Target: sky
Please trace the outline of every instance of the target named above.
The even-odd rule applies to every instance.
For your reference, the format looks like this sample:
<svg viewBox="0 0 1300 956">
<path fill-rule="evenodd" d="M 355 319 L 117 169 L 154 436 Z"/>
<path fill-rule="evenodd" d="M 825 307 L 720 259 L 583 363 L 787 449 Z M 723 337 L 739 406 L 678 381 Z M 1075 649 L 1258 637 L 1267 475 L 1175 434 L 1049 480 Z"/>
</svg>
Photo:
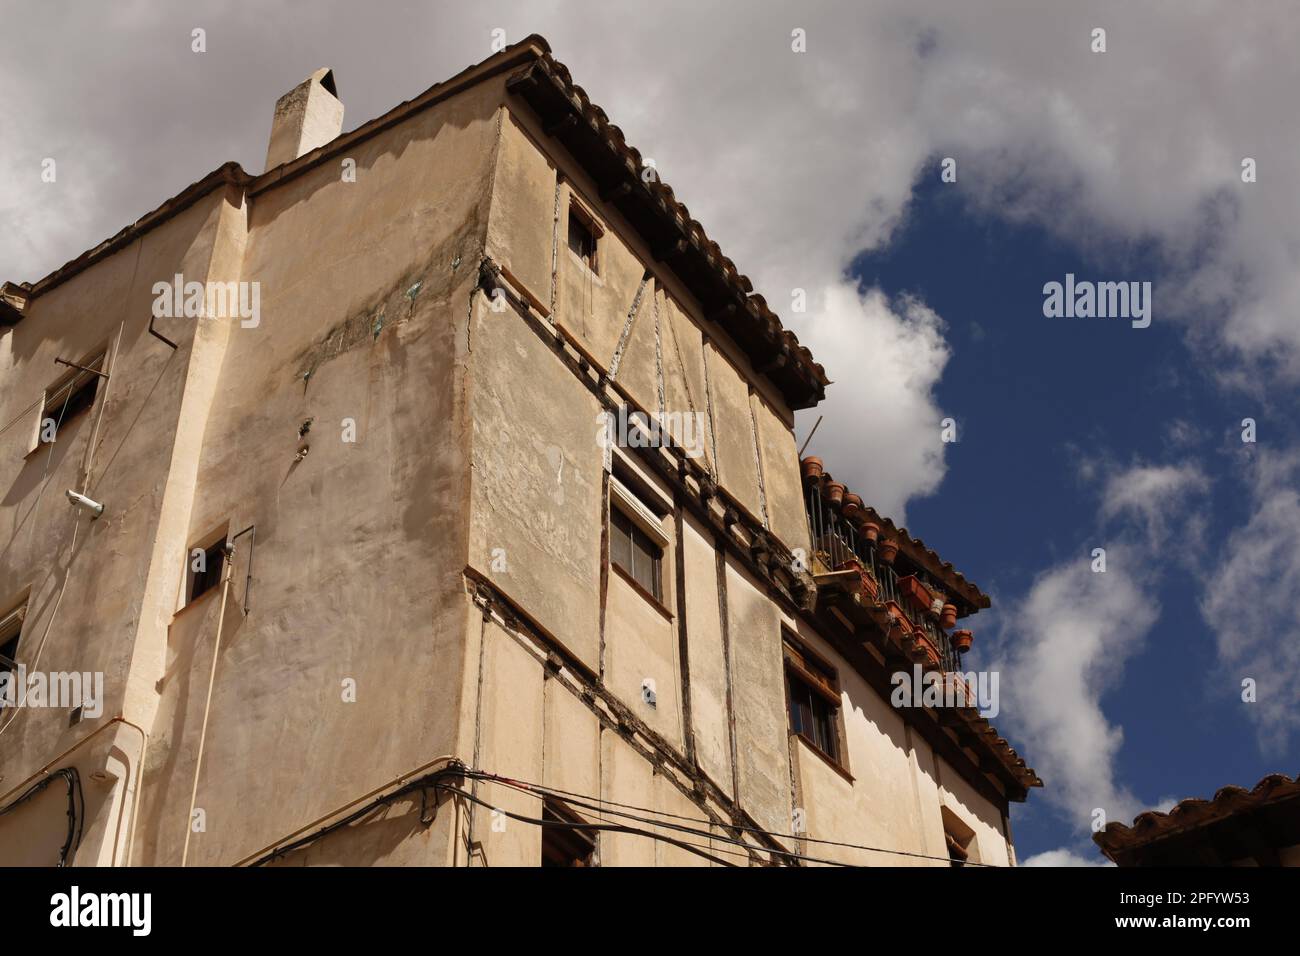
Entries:
<svg viewBox="0 0 1300 956">
<path fill-rule="evenodd" d="M 0 82 L 0 280 L 36 281 L 230 159 L 260 173 L 275 99 L 321 65 L 333 67 L 350 130 L 491 53 L 493 40 L 539 33 L 806 345 L 834 380 L 824 404 L 798 419 L 800 438 L 823 416 L 809 451 L 878 508 L 906 525 L 991 594 L 993 607 L 974 618 L 970 666 L 1001 673 L 1000 728 L 1049 784 L 1011 814 L 1020 861 L 1056 865 L 1098 863 L 1090 835 L 1098 814 L 1126 823 L 1139 811 L 1300 768 L 1300 649 L 1288 616 L 1300 603 L 1300 433 L 1294 420 L 1300 377 L 1300 140 L 1293 102 L 1300 80 L 1300 18 L 1273 2 L 991 2 L 659 3 L 219 2 L 1 3 L 8 38 Z M 1078 281 L 1151 283 L 1150 320 L 1044 315 L 1045 285 Z M 56 183 L 40 182 L 44 159 L 56 160 Z M 956 423 L 956 442 L 942 441 L 944 419 Z M 193 51 L 193 30 L 204 30 L 205 51 Z"/>
</svg>

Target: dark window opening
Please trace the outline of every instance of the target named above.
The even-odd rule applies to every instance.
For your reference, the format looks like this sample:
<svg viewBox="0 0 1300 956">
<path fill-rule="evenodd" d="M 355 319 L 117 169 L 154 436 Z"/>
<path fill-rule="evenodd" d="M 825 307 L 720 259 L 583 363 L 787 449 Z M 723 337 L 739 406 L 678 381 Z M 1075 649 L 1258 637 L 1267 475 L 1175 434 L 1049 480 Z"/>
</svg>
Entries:
<svg viewBox="0 0 1300 956">
<path fill-rule="evenodd" d="M 612 476 L 642 505 L 651 513 L 660 519 L 668 515 L 670 510 L 639 475 L 619 457 L 615 456 L 612 462 Z M 629 417 L 629 426 L 633 419 Z"/>
<path fill-rule="evenodd" d="M 193 548 L 189 553 L 189 584 L 187 603 L 191 603 L 217 586 L 220 582 L 225 559 L 226 539 L 224 538 L 203 550 L 203 558 L 200 564 Z M 196 569 L 195 564 L 199 564 L 200 569 Z"/>
<path fill-rule="evenodd" d="M 23 616 L 25 606 L 12 612 L 0 620 L 0 674 L 10 674 L 12 679 L 12 674 L 17 665 L 17 654 L 20 641 Z M 0 700 L 0 709 L 6 706 L 5 699 L 8 695 L 1 695 Z"/>
<path fill-rule="evenodd" d="M 566 809 L 549 800 L 543 803 L 542 852 L 542 867 L 586 867 L 594 865 L 595 841 L 588 831 L 573 826 L 585 822 Z"/>
<path fill-rule="evenodd" d="M 46 419 L 51 419 L 60 427 L 92 407 L 96 398 L 100 376 L 94 372 L 75 370 L 71 376 L 48 390 L 41 416 L 42 430 Z M 85 363 L 86 368 L 98 370 L 103 366 L 103 354 Z"/>
<path fill-rule="evenodd" d="M 663 548 L 619 509 L 611 507 L 611 526 L 610 553 L 611 561 L 622 570 L 647 593 L 657 601 L 662 601 L 661 569 Z"/>
<path fill-rule="evenodd" d="M 569 211 L 568 230 L 568 241 L 569 249 L 582 260 L 592 273 L 599 274 L 598 249 L 598 233 L 593 222 L 572 206 Z"/>
</svg>

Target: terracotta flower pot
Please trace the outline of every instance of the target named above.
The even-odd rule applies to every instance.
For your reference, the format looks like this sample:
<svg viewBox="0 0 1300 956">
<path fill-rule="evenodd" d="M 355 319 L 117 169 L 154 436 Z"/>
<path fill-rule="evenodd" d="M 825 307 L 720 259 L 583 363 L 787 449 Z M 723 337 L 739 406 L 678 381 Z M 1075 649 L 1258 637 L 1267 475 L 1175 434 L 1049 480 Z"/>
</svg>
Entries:
<svg viewBox="0 0 1300 956">
<path fill-rule="evenodd" d="M 863 567 L 860 561 L 856 558 L 850 558 L 840 562 L 835 566 L 834 570 L 838 572 L 840 571 L 853 570 L 861 573 Z"/>
<path fill-rule="evenodd" d="M 887 564 L 892 564 L 898 552 L 898 545 L 896 541 L 879 541 L 877 548 L 877 552 L 880 560 Z"/>
<path fill-rule="evenodd" d="M 901 606 L 893 600 L 890 600 L 885 603 L 893 626 L 899 629 L 902 634 L 909 637 L 914 632 L 914 627 Z"/>
<path fill-rule="evenodd" d="M 957 621 L 958 611 L 957 607 L 951 603 L 945 603 L 942 607 L 940 615 L 940 623 L 943 628 L 948 629 L 955 627 Z"/>
<path fill-rule="evenodd" d="M 860 527 L 860 532 L 865 539 L 873 544 L 877 542 L 879 538 L 880 530 L 879 524 L 869 521 L 865 521 Z"/>
<path fill-rule="evenodd" d="M 973 633 L 969 630 L 964 629 L 955 631 L 951 635 L 954 648 L 960 653 L 964 653 L 970 650 L 973 642 Z"/>
<path fill-rule="evenodd" d="M 901 596 L 907 599 L 920 610 L 925 611 L 929 610 L 933 599 L 930 593 L 920 581 L 913 575 L 906 575 L 898 579 L 898 591 Z"/>
<path fill-rule="evenodd" d="M 846 492 L 843 497 L 842 512 L 845 518 L 851 520 L 863 510 L 863 504 L 862 499 L 858 495 Z"/>
<path fill-rule="evenodd" d="M 817 479 L 821 478 L 824 472 L 824 465 L 822 459 L 814 456 L 810 456 L 802 459 L 802 471 L 803 477 L 807 480 Z"/>
<path fill-rule="evenodd" d="M 845 485 L 839 482 L 831 481 L 826 484 L 826 493 L 828 501 L 834 506 L 838 507 L 842 504 L 846 489 Z"/>
<path fill-rule="evenodd" d="M 941 661 L 938 651 L 922 630 L 914 630 L 912 636 L 915 643 L 913 648 L 924 655 L 924 661 L 931 665 L 939 665 Z"/>
</svg>

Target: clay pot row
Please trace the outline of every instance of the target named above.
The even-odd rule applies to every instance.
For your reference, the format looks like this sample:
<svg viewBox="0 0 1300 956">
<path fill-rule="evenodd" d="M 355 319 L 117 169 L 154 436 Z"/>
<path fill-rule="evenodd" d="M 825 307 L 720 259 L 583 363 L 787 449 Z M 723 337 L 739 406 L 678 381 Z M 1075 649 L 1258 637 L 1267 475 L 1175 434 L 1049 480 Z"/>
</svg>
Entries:
<svg viewBox="0 0 1300 956">
<path fill-rule="evenodd" d="M 865 504 L 860 496 L 847 490 L 847 486 L 832 479 L 826 481 L 823 487 L 827 501 L 833 506 L 838 508 L 843 517 L 853 525 L 866 540 L 874 544 L 879 540 L 881 528 L 877 522 L 866 520 L 867 510 Z M 820 481 L 831 477 L 824 472 L 824 468 L 821 458 L 810 456 L 802 460 L 803 477 L 807 481 Z M 893 561 L 891 556 L 887 561 Z"/>
<path fill-rule="evenodd" d="M 946 630 L 955 627 L 958 617 L 958 607 L 936 595 L 914 575 L 907 575 L 898 580 L 900 594 L 906 596 L 922 611 L 928 611 L 938 617 L 941 626 Z"/>
<path fill-rule="evenodd" d="M 871 573 L 863 566 L 860 560 L 855 557 L 841 562 L 835 567 L 836 571 L 852 570 L 859 573 L 862 584 L 862 592 L 874 601 L 878 592 L 878 585 Z"/>
</svg>

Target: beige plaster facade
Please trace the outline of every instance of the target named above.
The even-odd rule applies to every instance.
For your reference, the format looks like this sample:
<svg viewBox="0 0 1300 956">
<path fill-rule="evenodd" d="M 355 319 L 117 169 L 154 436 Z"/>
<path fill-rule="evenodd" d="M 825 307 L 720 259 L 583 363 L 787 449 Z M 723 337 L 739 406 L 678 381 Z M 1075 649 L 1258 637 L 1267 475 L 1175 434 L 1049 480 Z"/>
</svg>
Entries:
<svg viewBox="0 0 1300 956">
<path fill-rule="evenodd" d="M 102 712 L 96 718 L 49 706 L 0 709 L 0 806 L 48 778 L 53 782 L 0 821 L 0 864 L 52 865 L 67 834 L 67 795 L 54 770 L 76 768 L 85 800 L 72 865 L 251 864 L 383 797 L 370 814 L 277 856 L 282 865 L 538 865 L 544 829 L 496 811 L 542 818 L 539 794 L 476 776 L 438 778 L 460 790 L 401 788 L 452 763 L 605 804 L 605 811 L 568 807 L 586 822 L 622 828 L 592 831 L 600 866 L 796 862 L 797 855 L 865 865 L 948 865 L 945 832 L 966 832 L 972 862 L 1012 864 L 1007 803 L 1025 798 L 983 740 L 962 736 L 929 711 L 896 711 L 869 673 L 868 634 L 824 628 L 815 584 L 794 558 L 811 547 L 793 426 L 792 379 L 757 368 L 753 350 L 698 299 L 699 281 L 622 213 L 609 173 L 570 151 L 560 130 L 520 91 L 520 73 L 551 62 L 543 40 L 531 37 L 353 132 L 320 141 L 334 110 L 320 71 L 303 85 L 326 109 L 276 133 L 268 157 L 283 161 L 258 177 L 226 165 L 110 241 L 33 286 L 9 286 L 0 352 L 0 615 L 25 608 L 15 660 L 31 670 L 103 672 Z M 789 727 L 782 634 L 798 639 L 839 675 L 843 766 L 834 766 Z M 704 433 L 697 458 L 663 447 L 606 449 L 597 439 L 599 414 L 620 408 L 698 414 Z M 154 317 L 156 282 L 256 283 L 258 319 Z M 610 515 L 632 493 L 663 552 L 657 599 L 609 563 Z M 36 438 L 51 383 L 100 352 L 105 355 L 92 406 L 43 442 Z M 234 544 L 218 586 L 188 601 L 190 555 L 221 538 Z M 599 238 L 595 270 L 566 241 L 574 208 Z M 99 518 L 67 501 L 69 488 L 105 505 Z"/>
</svg>

